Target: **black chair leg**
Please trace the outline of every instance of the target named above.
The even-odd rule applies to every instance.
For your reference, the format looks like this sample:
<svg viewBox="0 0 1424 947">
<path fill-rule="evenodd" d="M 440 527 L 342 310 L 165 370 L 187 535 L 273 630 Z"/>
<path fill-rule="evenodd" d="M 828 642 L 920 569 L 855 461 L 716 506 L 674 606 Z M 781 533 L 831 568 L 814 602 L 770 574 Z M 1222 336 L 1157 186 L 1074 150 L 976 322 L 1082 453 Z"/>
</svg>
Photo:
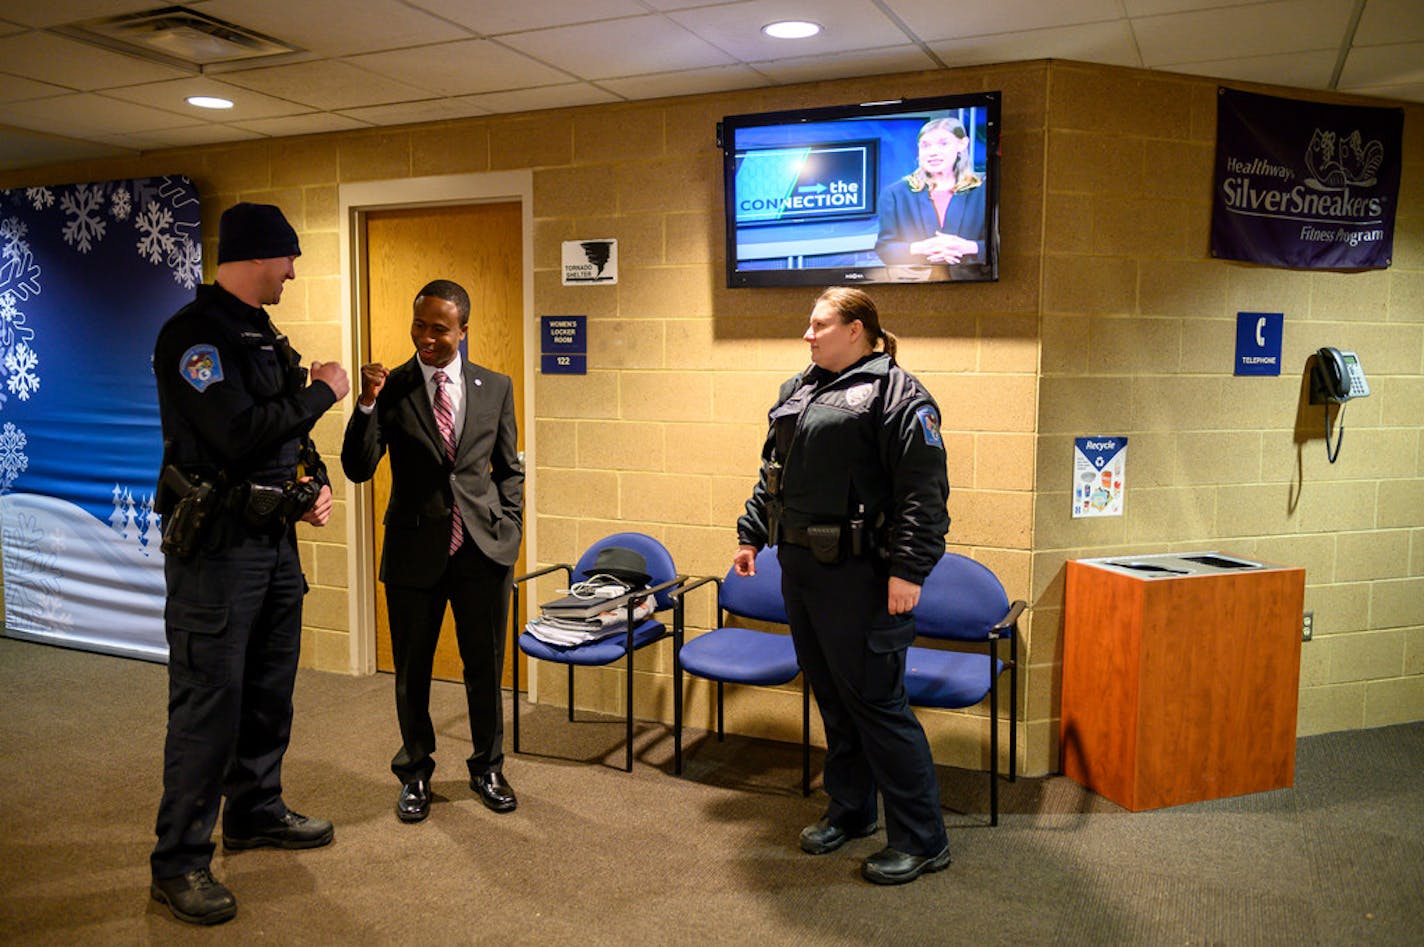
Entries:
<svg viewBox="0 0 1424 947">
<path fill-rule="evenodd" d="M 1017 759 L 1016 744 L 1018 699 L 1017 698 L 1017 664 L 1015 652 L 1017 636 L 1013 636 L 1010 640 L 1010 654 L 1011 658 L 1010 673 L 1011 700 L 1010 721 L 1010 761 L 1009 778 L 1010 782 L 1016 782 Z"/>
<path fill-rule="evenodd" d="M 990 743 L 991 750 L 990 787 L 991 826 L 998 826 L 998 782 L 997 778 L 998 756 L 998 706 L 997 675 L 995 675 L 990 688 L 990 724 L 991 728 Z M 991 655 L 991 675 L 994 671 L 994 659 Z"/>
<path fill-rule="evenodd" d="M 683 720 L 682 697 L 683 671 L 675 653 L 674 662 L 674 734 L 675 756 L 675 775 L 681 775 L 683 770 L 682 751 L 682 728 Z"/>
<path fill-rule="evenodd" d="M 716 726 L 717 738 L 720 743 L 724 740 L 724 685 L 722 681 L 717 681 L 716 720 Z"/>
<path fill-rule="evenodd" d="M 626 725 L 625 738 L 626 746 L 625 771 L 631 773 L 633 768 L 633 724 L 634 678 L 634 649 L 629 648 L 626 658 L 627 665 L 626 676 Z"/>
<path fill-rule="evenodd" d="M 569 723 L 574 721 L 574 665 L 568 663 L 567 668 L 567 693 L 568 703 L 567 710 Z"/>
</svg>

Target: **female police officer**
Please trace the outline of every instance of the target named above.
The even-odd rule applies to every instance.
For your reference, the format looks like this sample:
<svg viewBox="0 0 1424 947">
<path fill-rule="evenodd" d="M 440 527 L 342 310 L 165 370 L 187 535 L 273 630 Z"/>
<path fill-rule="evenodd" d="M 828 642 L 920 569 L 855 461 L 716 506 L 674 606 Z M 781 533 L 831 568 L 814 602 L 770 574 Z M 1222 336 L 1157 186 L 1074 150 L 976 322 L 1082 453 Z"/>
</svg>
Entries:
<svg viewBox="0 0 1424 947">
<path fill-rule="evenodd" d="M 950 857 L 931 754 L 923 730 L 909 708 L 904 687 L 904 655 L 914 635 L 912 615 L 923 581 L 942 554 L 948 525 L 946 463 L 937 405 L 921 384 L 895 363 L 896 339 L 881 327 L 873 301 L 857 288 L 830 288 L 817 299 L 805 336 L 813 365 L 783 384 L 771 414 L 761 478 L 738 523 L 739 548 L 733 566 L 739 575 L 753 574 L 756 551 L 764 545 L 777 545 L 785 602 L 798 659 L 816 697 L 828 740 L 823 782 L 831 801 L 824 817 L 801 833 L 801 849 L 814 855 L 828 852 L 877 829 L 877 791 L 883 796 L 888 846 L 866 860 L 862 874 L 872 882 L 897 885 L 948 866 Z"/>
</svg>

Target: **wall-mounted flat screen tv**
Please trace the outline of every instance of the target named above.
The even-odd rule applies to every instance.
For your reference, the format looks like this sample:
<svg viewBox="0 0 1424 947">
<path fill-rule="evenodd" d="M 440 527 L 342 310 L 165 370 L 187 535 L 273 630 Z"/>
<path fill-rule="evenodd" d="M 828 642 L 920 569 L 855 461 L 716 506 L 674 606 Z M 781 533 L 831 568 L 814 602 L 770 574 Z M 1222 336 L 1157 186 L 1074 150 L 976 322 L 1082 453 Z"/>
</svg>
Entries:
<svg viewBox="0 0 1424 947">
<path fill-rule="evenodd" d="M 725 117 L 718 129 L 724 155 L 727 277 L 729 287 L 831 285 L 909 282 L 990 281 L 998 279 L 998 217 L 1000 92 L 989 92 Z"/>
</svg>

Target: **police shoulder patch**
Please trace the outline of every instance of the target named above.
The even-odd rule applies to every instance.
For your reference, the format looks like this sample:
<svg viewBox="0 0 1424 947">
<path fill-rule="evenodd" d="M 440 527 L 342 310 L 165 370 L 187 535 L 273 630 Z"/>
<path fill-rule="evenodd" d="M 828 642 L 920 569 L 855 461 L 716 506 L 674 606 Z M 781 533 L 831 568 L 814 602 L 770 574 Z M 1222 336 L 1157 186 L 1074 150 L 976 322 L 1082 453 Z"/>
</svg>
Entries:
<svg viewBox="0 0 1424 947">
<path fill-rule="evenodd" d="M 209 386 L 223 380 L 223 371 L 216 346 L 209 344 L 199 344 L 191 347 L 181 356 L 179 367 L 180 374 L 184 380 L 201 393 Z"/>
<path fill-rule="evenodd" d="M 917 409 L 916 415 L 919 421 L 926 445 L 943 448 L 943 443 L 939 419 L 932 407 L 928 406 L 923 406 Z"/>
</svg>

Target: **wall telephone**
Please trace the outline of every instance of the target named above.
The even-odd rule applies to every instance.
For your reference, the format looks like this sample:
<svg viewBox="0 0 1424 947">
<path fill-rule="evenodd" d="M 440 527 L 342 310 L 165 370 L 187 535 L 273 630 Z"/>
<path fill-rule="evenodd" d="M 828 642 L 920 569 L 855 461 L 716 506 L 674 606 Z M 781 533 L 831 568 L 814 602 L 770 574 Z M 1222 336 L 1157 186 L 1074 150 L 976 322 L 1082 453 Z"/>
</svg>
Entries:
<svg viewBox="0 0 1424 947">
<path fill-rule="evenodd" d="M 1369 396 L 1371 392 L 1357 353 L 1326 346 L 1319 349 L 1313 358 L 1310 368 L 1310 382 L 1309 399 L 1311 404 L 1325 405 L 1325 430 L 1327 458 L 1332 465 L 1336 460 L 1343 441 L 1343 404 L 1351 399 Z M 1332 449 L 1330 442 L 1330 407 L 1332 403 L 1341 405 L 1337 426 L 1336 442 Z"/>
<path fill-rule="evenodd" d="M 1312 369 L 1311 404 L 1327 403 L 1341 403 L 1359 397 L 1369 396 L 1371 392 L 1363 369 L 1356 353 L 1352 351 L 1342 351 L 1333 347 L 1324 347 L 1318 350 Z"/>
</svg>

